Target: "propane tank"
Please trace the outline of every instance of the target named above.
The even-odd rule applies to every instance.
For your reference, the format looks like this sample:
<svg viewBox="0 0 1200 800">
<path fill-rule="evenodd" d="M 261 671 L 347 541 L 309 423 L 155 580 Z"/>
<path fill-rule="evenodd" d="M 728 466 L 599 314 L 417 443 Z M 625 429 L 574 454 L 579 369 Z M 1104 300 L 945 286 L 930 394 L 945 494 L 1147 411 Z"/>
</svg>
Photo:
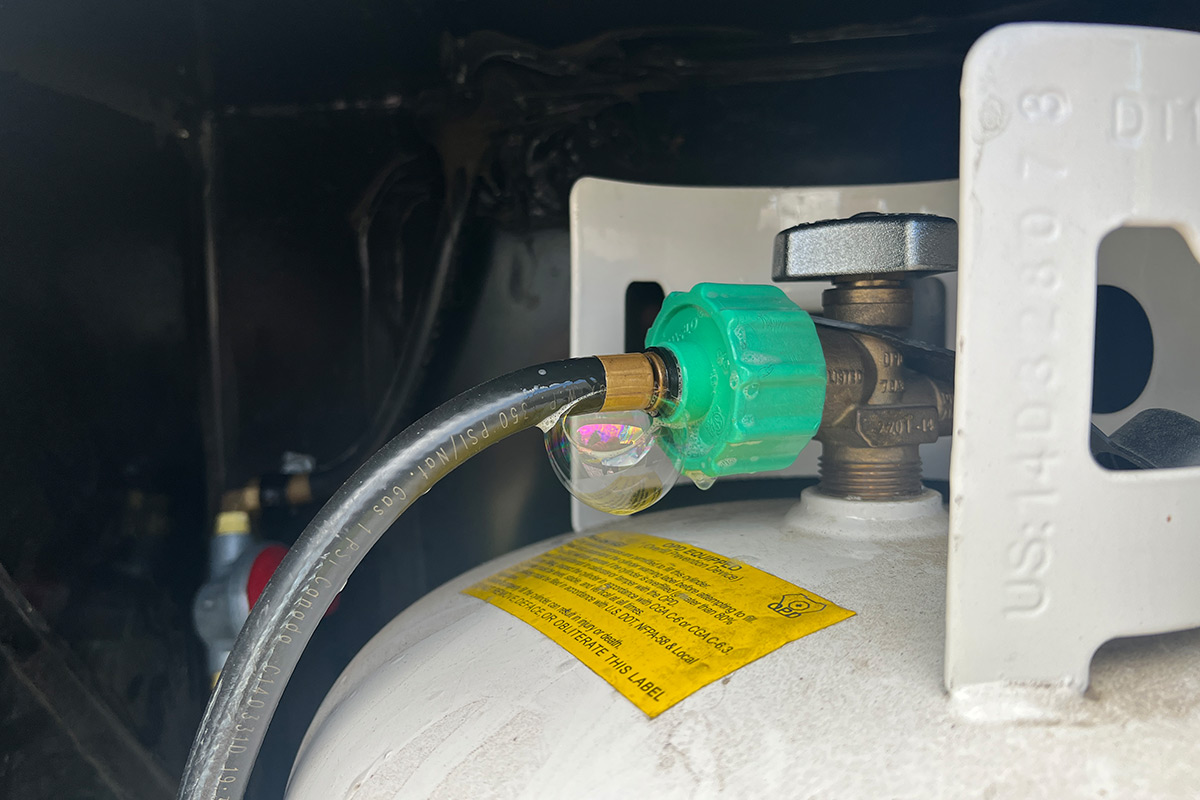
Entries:
<svg viewBox="0 0 1200 800">
<path fill-rule="evenodd" d="M 940 494 L 928 490 L 907 498 L 868 501 L 830 496 L 813 486 L 798 501 L 743 502 L 635 516 L 618 529 L 689 545 L 762 570 L 855 611 L 855 616 L 769 652 L 651 718 L 563 647 L 511 614 L 463 592 L 480 581 L 593 532 L 559 537 L 496 559 L 441 587 L 406 610 L 372 640 L 339 678 L 319 711 L 296 758 L 287 797 L 296 800 L 336 797 L 776 797 L 969 797 L 1186 796 L 1197 786 L 1193 705 L 1199 672 L 1200 636 L 1163 638 L 1150 647 L 1121 647 L 1100 653 L 1092 664 L 1092 693 L 1086 698 L 1070 687 L 985 687 L 948 698 L 942 686 L 947 518 Z"/>
<path fill-rule="evenodd" d="M 939 677 L 944 605 L 946 516 L 940 495 L 933 491 L 889 502 L 834 498 L 810 487 L 797 502 L 746 502 L 634 516 L 619 528 L 700 548 L 769 573 L 857 612 L 856 616 L 775 650 L 695 692 L 653 719 L 557 643 L 501 609 L 462 593 L 469 586 L 578 537 L 561 537 L 520 550 L 471 571 L 419 600 L 376 636 L 340 677 L 319 711 L 298 754 L 287 796 L 293 800 L 339 797 L 606 797 L 787 796 L 790 787 L 813 787 L 819 796 L 927 794 L 938 764 L 958 756 L 944 747 L 956 720 L 946 710 Z M 979 754 L 998 761 L 1013 757 L 1000 727 L 972 744 Z"/>
</svg>

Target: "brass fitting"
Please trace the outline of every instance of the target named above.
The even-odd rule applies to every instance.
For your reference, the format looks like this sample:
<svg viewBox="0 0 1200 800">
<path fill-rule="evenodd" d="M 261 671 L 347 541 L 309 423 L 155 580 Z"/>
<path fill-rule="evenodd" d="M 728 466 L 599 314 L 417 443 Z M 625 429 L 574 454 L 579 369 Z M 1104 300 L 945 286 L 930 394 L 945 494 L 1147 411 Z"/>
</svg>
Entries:
<svg viewBox="0 0 1200 800">
<path fill-rule="evenodd" d="M 667 367 L 661 355 L 652 350 L 648 352 L 598 356 L 605 369 L 606 390 L 605 399 L 600 411 L 627 411 L 642 410 L 654 412 L 666 397 L 668 384 Z"/>
<path fill-rule="evenodd" d="M 886 341 L 866 334 L 818 327 L 827 365 L 826 401 L 821 426 L 815 438 L 822 443 L 819 490 L 834 496 L 868 500 L 887 500 L 917 495 L 922 492 L 919 446 L 952 432 L 953 394 L 948 385 L 905 367 L 903 354 Z M 903 329 L 912 322 L 912 290 L 895 279 L 864 276 L 840 281 L 823 295 L 824 313 L 828 318 L 886 328 Z"/>
<path fill-rule="evenodd" d="M 262 487 L 260 479 L 254 478 L 243 487 L 226 491 L 222 496 L 221 511 L 225 512 L 240 511 L 255 513 L 261 510 L 264 504 Z M 287 476 L 283 489 L 282 498 L 277 497 L 273 504 L 278 504 L 279 499 L 288 505 L 294 506 L 303 505 L 312 501 L 313 497 L 310 479 L 306 473 Z"/>
<path fill-rule="evenodd" d="M 840 320 L 864 325 L 893 328 L 909 328 L 913 319 L 913 290 L 900 279 L 882 276 L 849 278 L 834 278 L 834 287 L 823 292 L 822 299 L 825 316 Z"/>
</svg>

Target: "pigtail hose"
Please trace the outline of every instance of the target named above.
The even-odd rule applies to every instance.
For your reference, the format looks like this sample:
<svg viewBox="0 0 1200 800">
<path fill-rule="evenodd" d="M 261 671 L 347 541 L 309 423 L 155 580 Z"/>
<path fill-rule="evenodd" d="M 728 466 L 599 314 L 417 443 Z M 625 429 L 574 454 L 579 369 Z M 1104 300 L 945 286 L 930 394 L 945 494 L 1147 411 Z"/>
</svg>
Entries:
<svg viewBox="0 0 1200 800">
<path fill-rule="evenodd" d="M 284 689 L 322 616 L 367 552 L 399 516 L 443 477 L 479 451 L 517 432 L 551 421 L 562 413 L 653 409 L 669 382 L 662 354 L 653 353 L 573 359 L 530 367 L 493 380 L 457 396 L 411 425 L 374 454 L 336 493 L 303 531 L 253 608 L 234 645 L 209 702 L 188 759 L 178 795 L 181 800 L 236 800 L 242 798 L 265 734 Z"/>
</svg>

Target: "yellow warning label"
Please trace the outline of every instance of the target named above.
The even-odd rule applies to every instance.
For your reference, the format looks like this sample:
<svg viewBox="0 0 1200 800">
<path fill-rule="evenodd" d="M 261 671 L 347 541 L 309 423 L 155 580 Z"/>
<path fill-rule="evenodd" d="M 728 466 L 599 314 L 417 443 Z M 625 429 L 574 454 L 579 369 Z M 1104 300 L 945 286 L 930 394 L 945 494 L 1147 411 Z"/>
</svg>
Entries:
<svg viewBox="0 0 1200 800">
<path fill-rule="evenodd" d="M 756 568 L 697 547 L 645 534 L 610 532 L 580 538 L 521 563 L 464 590 L 526 622 L 569 651 L 652 718 L 704 686 L 787 643 L 853 616 L 854 612 Z"/>
</svg>

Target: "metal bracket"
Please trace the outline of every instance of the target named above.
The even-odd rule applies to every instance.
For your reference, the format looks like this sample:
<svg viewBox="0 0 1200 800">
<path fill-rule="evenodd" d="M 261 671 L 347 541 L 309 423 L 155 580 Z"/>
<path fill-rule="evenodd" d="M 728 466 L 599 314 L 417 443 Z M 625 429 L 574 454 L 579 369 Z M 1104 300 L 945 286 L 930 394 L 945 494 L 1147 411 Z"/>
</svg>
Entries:
<svg viewBox="0 0 1200 800">
<path fill-rule="evenodd" d="M 1086 687 L 1091 655 L 1110 638 L 1200 626 L 1200 583 L 1194 575 L 1200 559 L 1200 467 L 1114 473 L 1100 468 L 1088 452 L 1098 247 L 1105 235 L 1124 224 L 1177 227 L 1195 252 L 1200 251 L 1200 107 L 1194 79 L 1200 71 L 1200 35 L 1113 26 L 1024 24 L 999 28 L 978 41 L 967 58 L 962 85 L 959 319 L 948 588 L 946 686 L 951 689 L 983 682 L 1006 681 Z M 1193 347 L 1195 313 L 1186 316 L 1193 335 L 1163 337 L 1172 347 Z M 1165 265 L 1147 264 L 1144 272 L 1161 275 Z"/>
</svg>

